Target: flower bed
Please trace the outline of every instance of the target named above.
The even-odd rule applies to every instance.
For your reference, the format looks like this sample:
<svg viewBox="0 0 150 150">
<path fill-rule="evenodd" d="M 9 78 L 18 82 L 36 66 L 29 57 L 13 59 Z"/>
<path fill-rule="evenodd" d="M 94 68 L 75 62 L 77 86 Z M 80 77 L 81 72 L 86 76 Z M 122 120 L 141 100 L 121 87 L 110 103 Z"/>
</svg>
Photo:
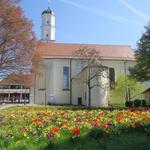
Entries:
<svg viewBox="0 0 150 150">
<path fill-rule="evenodd" d="M 27 146 L 31 144 L 39 144 L 44 142 L 45 145 L 51 141 L 58 143 L 60 143 L 70 138 L 75 139 L 89 134 L 92 135 L 91 132 L 93 129 L 97 129 L 103 132 L 105 134 L 103 136 L 107 135 L 116 134 L 120 134 L 123 132 L 127 132 L 131 130 L 137 130 L 141 129 L 143 133 L 144 132 L 149 132 L 150 118 L 150 110 L 144 110 L 140 111 L 136 110 L 135 111 L 127 110 L 115 110 L 113 111 L 97 109 L 98 110 L 82 110 L 60 109 L 53 109 L 41 107 L 18 107 L 20 108 L 15 108 L 0 110 L 0 148 L 7 147 L 10 149 L 16 149 L 23 146 Z M 94 134 L 95 137 L 95 132 Z"/>
</svg>

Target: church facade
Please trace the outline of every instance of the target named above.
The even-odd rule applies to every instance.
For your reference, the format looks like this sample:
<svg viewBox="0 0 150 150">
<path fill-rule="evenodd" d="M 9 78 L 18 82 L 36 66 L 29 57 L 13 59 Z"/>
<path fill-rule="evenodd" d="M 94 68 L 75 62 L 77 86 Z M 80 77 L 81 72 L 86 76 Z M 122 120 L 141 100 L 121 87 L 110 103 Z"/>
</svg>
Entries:
<svg viewBox="0 0 150 150">
<path fill-rule="evenodd" d="M 31 98 L 30 102 L 38 104 L 45 104 L 49 103 L 54 104 L 63 104 L 84 105 L 89 106 L 89 90 L 87 84 L 81 80 L 76 79 L 77 75 L 81 73 L 85 68 L 87 66 L 88 60 L 84 58 L 78 58 L 74 57 L 73 52 L 79 49 L 86 48 L 94 49 L 99 52 L 101 58 L 101 62 L 105 69 L 102 73 L 98 78 L 96 77 L 92 79 L 90 84 L 95 84 L 100 83 L 104 87 L 98 86 L 93 87 L 90 92 L 91 96 L 91 106 L 96 107 L 103 107 L 108 106 L 109 91 L 111 87 L 111 83 L 115 82 L 118 76 L 125 74 L 128 74 L 128 68 L 133 66 L 135 64 L 134 53 L 130 46 L 126 45 L 108 45 L 86 44 L 80 44 L 58 43 L 55 40 L 55 34 L 56 30 L 55 23 L 55 15 L 53 11 L 49 8 L 42 12 L 42 16 L 41 37 L 42 39 L 37 49 L 42 52 L 43 62 L 44 66 L 40 68 L 40 73 L 35 75 L 35 86 L 32 90 Z M 102 76 L 106 73 L 107 77 Z"/>
</svg>

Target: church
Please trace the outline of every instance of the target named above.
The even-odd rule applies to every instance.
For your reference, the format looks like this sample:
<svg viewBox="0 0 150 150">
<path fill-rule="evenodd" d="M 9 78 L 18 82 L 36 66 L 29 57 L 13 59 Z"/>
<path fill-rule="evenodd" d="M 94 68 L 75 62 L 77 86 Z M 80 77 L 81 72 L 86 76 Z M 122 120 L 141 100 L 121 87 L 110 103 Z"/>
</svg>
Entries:
<svg viewBox="0 0 150 150">
<path fill-rule="evenodd" d="M 91 106 L 96 107 L 103 107 L 108 106 L 109 91 L 111 87 L 111 83 L 115 82 L 118 76 L 122 74 L 128 73 L 128 68 L 135 64 L 134 53 L 130 46 L 126 45 L 109 45 L 87 44 L 79 44 L 61 43 L 57 43 L 55 36 L 56 29 L 55 22 L 56 18 L 54 12 L 49 8 L 42 12 L 41 38 L 42 43 L 37 48 L 42 52 L 42 56 L 44 65 L 44 67 L 40 69 L 40 74 L 37 74 L 35 78 L 36 82 L 36 85 L 34 89 L 32 102 L 38 104 L 43 104 L 47 103 L 56 104 L 65 104 L 82 105 L 89 106 L 89 91 L 91 97 Z M 107 69 L 102 72 L 108 75 L 105 79 L 102 75 L 98 77 L 93 78 L 90 81 L 91 86 L 100 82 L 103 84 L 103 88 L 100 86 L 95 86 L 89 90 L 86 83 L 81 80 L 75 80 L 76 76 L 82 72 L 86 68 L 88 60 L 84 58 L 79 58 L 74 56 L 73 52 L 79 49 L 86 48 L 90 49 L 94 49 L 99 52 L 103 66 Z"/>
<path fill-rule="evenodd" d="M 107 107 L 108 105 L 109 92 L 116 80 L 118 76 L 128 74 L 128 68 L 134 66 L 135 63 L 134 52 L 129 45 L 107 45 L 89 44 L 85 44 L 57 43 L 55 37 L 56 29 L 55 20 L 56 20 L 54 12 L 48 7 L 48 9 L 44 10 L 41 15 L 42 20 L 41 31 L 41 40 L 40 45 L 38 45 L 37 49 L 42 52 L 43 66 L 44 67 L 40 67 L 40 73 L 34 75 L 35 86 L 28 90 L 26 94 L 28 93 L 29 103 L 36 104 L 55 104 L 62 105 L 66 104 L 79 105 L 89 106 L 96 107 Z M 84 49 L 85 47 L 89 49 L 95 49 L 100 55 L 102 64 L 105 68 L 98 77 L 94 76 L 87 82 L 93 87 L 89 90 L 87 83 L 82 80 L 77 79 L 79 74 L 80 74 L 87 68 L 88 60 L 89 59 L 76 57 L 72 54 L 76 51 L 80 49 Z M 4 93 L 5 89 L 0 90 L 0 94 Z M 92 86 L 92 85 L 102 84 L 103 86 Z M 91 102 L 89 102 L 89 95 L 91 98 Z M 106 77 L 103 77 L 105 73 Z"/>
</svg>

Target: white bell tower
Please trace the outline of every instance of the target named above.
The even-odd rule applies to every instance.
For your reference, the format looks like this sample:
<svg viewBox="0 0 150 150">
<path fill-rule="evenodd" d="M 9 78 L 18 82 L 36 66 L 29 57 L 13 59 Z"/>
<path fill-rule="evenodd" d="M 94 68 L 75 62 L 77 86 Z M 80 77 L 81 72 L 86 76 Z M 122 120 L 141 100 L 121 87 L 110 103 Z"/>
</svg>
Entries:
<svg viewBox="0 0 150 150">
<path fill-rule="evenodd" d="M 55 15 L 51 9 L 50 8 L 49 6 L 48 9 L 47 9 L 43 11 L 41 16 L 42 18 L 41 33 L 41 39 L 44 41 L 55 41 L 55 34 L 56 30 L 55 25 Z"/>
</svg>

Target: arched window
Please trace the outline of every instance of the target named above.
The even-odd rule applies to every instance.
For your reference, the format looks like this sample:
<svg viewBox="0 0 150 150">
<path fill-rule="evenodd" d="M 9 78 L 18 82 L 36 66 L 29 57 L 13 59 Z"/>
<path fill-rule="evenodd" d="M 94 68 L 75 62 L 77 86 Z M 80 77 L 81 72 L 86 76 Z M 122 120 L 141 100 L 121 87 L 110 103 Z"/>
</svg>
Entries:
<svg viewBox="0 0 150 150">
<path fill-rule="evenodd" d="M 63 90 L 69 90 L 69 67 L 63 67 Z"/>
</svg>

